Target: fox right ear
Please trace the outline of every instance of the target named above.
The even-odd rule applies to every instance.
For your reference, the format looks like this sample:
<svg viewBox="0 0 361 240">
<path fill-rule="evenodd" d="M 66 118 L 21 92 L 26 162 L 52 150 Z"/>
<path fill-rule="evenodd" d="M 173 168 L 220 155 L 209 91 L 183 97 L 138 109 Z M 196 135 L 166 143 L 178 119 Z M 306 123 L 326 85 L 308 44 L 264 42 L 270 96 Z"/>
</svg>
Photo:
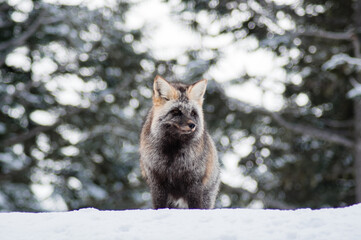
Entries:
<svg viewBox="0 0 361 240">
<path fill-rule="evenodd" d="M 177 92 L 170 83 L 163 78 L 158 75 L 157 75 L 154 80 L 153 89 L 155 98 L 161 98 L 167 101 L 172 99 L 176 98 Z"/>
<path fill-rule="evenodd" d="M 207 80 L 205 79 L 203 79 L 191 85 L 190 86 L 187 91 L 188 91 L 188 93 L 189 99 L 197 101 L 202 105 L 203 101 L 203 97 L 205 93 L 207 85 Z"/>
</svg>

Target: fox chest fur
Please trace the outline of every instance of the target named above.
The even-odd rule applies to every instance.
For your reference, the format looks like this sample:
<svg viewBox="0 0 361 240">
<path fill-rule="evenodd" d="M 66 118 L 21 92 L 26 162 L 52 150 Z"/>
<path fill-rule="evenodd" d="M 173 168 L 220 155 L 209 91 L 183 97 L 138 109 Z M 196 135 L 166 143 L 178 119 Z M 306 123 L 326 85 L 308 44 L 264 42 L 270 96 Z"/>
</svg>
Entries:
<svg viewBox="0 0 361 240">
<path fill-rule="evenodd" d="M 140 162 L 142 173 L 150 189 L 154 208 L 178 207 L 199 208 L 213 208 L 215 200 L 219 187 L 219 165 L 216 150 L 213 141 L 205 129 L 204 124 L 202 108 L 203 98 L 206 86 L 206 80 L 202 80 L 192 85 L 186 85 L 178 83 L 170 83 L 158 76 L 154 80 L 153 106 L 148 115 L 142 129 L 140 144 Z"/>
</svg>

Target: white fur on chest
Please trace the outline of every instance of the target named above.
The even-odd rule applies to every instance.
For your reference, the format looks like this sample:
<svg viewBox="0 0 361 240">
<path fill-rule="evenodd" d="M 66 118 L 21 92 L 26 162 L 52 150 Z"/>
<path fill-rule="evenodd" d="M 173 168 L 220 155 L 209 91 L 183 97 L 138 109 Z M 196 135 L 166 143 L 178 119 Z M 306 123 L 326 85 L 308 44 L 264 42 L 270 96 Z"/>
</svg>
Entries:
<svg viewBox="0 0 361 240">
<path fill-rule="evenodd" d="M 177 208 L 183 209 L 187 209 L 188 208 L 188 204 L 186 200 L 184 198 L 180 198 L 176 199 L 171 196 L 171 200 L 173 204 L 172 205 Z"/>
</svg>

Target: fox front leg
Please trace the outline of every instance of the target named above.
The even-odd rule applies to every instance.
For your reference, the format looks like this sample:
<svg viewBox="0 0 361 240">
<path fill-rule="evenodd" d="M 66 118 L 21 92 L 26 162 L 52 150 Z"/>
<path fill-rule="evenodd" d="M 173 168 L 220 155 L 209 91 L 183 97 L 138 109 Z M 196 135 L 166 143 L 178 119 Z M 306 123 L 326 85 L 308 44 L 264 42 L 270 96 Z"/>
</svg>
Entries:
<svg viewBox="0 0 361 240">
<path fill-rule="evenodd" d="M 166 208 L 167 206 L 167 202 L 168 194 L 166 190 L 161 186 L 157 184 L 152 184 L 152 186 L 150 186 L 151 193 L 153 204 L 153 208 L 155 209 Z"/>
<path fill-rule="evenodd" d="M 188 204 L 189 209 L 202 209 L 204 208 L 203 203 L 203 193 L 202 188 L 201 188 L 198 186 L 192 186 L 188 191 L 186 197 Z"/>
</svg>

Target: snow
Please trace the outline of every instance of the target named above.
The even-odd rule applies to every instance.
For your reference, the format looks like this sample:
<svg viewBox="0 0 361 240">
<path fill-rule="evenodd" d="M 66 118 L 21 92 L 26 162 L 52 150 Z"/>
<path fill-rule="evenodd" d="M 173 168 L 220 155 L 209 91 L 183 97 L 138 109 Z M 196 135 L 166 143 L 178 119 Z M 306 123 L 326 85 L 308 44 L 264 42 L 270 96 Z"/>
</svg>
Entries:
<svg viewBox="0 0 361 240">
<path fill-rule="evenodd" d="M 74 239 L 80 240 L 119 239 L 213 239 L 272 240 L 295 239 L 340 240 L 338 239 L 356 240 L 361 239 L 361 204 L 344 208 L 313 210 L 309 209 L 287 210 L 234 209 L 196 210 L 180 210 L 172 209 L 150 210 L 101 211 L 91 208 L 71 212 L 41 213 L 0 213 L 0 231 L 2 240 L 25 239 L 47 240 Z"/>
<path fill-rule="evenodd" d="M 334 69 L 340 65 L 347 63 L 348 64 L 352 65 L 361 66 L 361 59 L 357 58 L 350 57 L 349 55 L 342 53 L 332 56 L 332 58 L 325 63 L 323 64 L 322 69 L 328 71 L 326 70 L 330 70 Z"/>
<path fill-rule="evenodd" d="M 361 96 L 361 84 L 356 81 L 358 80 L 356 80 L 352 78 L 351 80 L 350 78 L 350 81 L 353 87 L 347 94 L 347 97 L 350 98 L 356 98 L 357 96 Z"/>
</svg>

